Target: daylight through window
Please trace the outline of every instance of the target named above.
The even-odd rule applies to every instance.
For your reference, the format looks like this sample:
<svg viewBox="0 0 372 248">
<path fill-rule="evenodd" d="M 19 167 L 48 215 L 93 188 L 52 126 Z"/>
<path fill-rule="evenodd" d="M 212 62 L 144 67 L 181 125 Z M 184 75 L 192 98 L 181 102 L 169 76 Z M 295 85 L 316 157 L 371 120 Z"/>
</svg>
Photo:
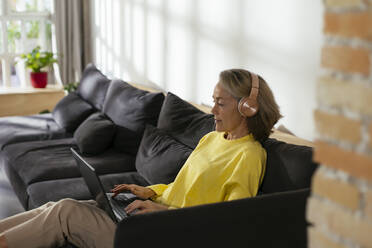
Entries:
<svg viewBox="0 0 372 248">
<path fill-rule="evenodd" d="M 53 9 L 53 0 L 0 0 L 0 87 L 28 87 L 29 83 L 28 75 L 23 62 L 17 62 L 20 54 L 29 52 L 37 46 L 40 46 L 42 51 L 52 51 L 52 33 L 53 23 L 52 19 Z"/>
</svg>

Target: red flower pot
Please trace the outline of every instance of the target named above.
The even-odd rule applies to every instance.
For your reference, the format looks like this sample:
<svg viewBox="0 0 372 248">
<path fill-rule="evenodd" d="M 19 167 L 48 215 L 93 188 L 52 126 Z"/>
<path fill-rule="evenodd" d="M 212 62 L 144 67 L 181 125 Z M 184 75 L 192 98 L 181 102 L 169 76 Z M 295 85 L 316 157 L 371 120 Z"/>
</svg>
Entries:
<svg viewBox="0 0 372 248">
<path fill-rule="evenodd" d="M 30 72 L 31 83 L 34 88 L 45 88 L 47 84 L 48 74 L 47 72 Z"/>
</svg>

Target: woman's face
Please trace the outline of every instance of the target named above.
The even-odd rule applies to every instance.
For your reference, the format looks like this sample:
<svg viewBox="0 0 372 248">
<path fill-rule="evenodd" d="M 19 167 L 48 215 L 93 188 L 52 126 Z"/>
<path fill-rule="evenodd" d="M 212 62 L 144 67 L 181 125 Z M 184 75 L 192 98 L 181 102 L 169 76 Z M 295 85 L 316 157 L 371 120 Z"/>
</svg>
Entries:
<svg viewBox="0 0 372 248">
<path fill-rule="evenodd" d="M 215 87 L 213 93 L 214 105 L 211 112 L 214 116 L 215 120 L 216 131 L 229 133 L 236 134 L 243 132 L 248 132 L 245 118 L 238 113 L 238 101 L 226 90 L 223 87 L 219 82 Z"/>
</svg>

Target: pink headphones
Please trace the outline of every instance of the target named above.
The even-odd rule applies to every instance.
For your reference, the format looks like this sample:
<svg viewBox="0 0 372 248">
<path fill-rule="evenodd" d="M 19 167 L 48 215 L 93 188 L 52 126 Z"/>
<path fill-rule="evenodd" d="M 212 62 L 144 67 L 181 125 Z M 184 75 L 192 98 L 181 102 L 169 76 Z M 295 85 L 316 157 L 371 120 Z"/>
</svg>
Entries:
<svg viewBox="0 0 372 248">
<path fill-rule="evenodd" d="M 249 96 L 241 98 L 238 104 L 238 110 L 242 116 L 249 117 L 250 117 L 254 116 L 257 112 L 259 107 L 257 102 L 257 98 L 259 89 L 259 79 L 257 75 L 251 72 L 250 71 L 252 82 L 252 86 L 251 91 Z"/>
</svg>

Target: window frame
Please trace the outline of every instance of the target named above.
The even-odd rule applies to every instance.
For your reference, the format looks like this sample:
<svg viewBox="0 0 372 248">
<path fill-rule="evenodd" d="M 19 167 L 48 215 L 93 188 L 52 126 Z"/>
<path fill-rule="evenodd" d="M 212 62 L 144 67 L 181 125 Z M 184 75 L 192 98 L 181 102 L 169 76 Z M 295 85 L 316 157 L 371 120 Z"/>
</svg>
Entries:
<svg viewBox="0 0 372 248">
<path fill-rule="evenodd" d="M 2 77 L 0 81 L 0 88 L 11 88 L 11 66 L 15 63 L 15 59 L 20 56 L 21 53 L 26 53 L 24 44 L 27 39 L 27 34 L 26 23 L 32 21 L 39 21 L 39 34 L 42 48 L 47 46 L 46 27 L 49 22 L 52 26 L 52 34 L 50 47 L 52 52 L 56 53 L 55 30 L 55 24 L 54 5 L 52 0 L 50 0 L 52 8 L 51 11 L 46 10 L 40 11 L 15 12 L 11 10 L 7 0 L 0 0 L 0 4 L 2 8 L 0 8 L 0 22 L 2 35 L 1 35 L 3 47 L 0 50 L 0 57 L 2 69 Z M 20 21 L 20 37 L 21 45 L 20 52 L 16 50 L 15 52 L 9 50 L 8 34 L 7 23 L 10 21 Z M 31 86 L 27 77 L 25 68 L 23 75 L 17 75 L 23 78 L 21 81 L 20 88 L 26 88 Z M 41 9 L 45 9 L 43 7 L 44 1 L 39 0 L 39 5 L 41 5 Z M 56 83 L 59 84 L 58 76 L 57 78 Z"/>
</svg>

